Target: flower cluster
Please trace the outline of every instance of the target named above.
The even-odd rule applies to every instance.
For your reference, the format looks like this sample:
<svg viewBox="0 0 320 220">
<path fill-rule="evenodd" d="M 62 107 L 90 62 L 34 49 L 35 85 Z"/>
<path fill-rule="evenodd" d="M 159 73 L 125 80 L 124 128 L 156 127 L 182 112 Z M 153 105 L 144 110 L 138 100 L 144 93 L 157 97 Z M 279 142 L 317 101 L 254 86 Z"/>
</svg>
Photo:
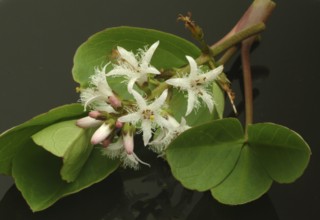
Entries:
<svg viewBox="0 0 320 220">
<path fill-rule="evenodd" d="M 191 56 L 186 56 L 190 66 L 190 73 L 186 73 L 180 74 L 180 77 L 171 78 L 164 81 L 168 86 L 160 92 L 156 98 L 152 99 L 141 89 L 135 89 L 134 85 L 137 84 L 139 88 L 147 87 L 150 79 L 156 80 L 155 76 L 162 73 L 150 63 L 155 52 L 159 44 L 159 40 L 148 48 L 140 49 L 136 54 L 121 47 L 117 47 L 118 56 L 114 64 L 109 63 L 102 68 L 95 68 L 95 73 L 91 76 L 89 87 L 82 90 L 80 98 L 85 110 L 89 110 L 88 116 L 78 120 L 77 125 L 82 128 L 97 127 L 91 139 L 92 145 L 101 144 L 103 147 L 103 154 L 111 158 L 119 158 L 122 162 L 122 166 L 137 169 L 140 164 L 149 165 L 139 159 L 134 152 L 134 135 L 137 133 L 142 133 L 143 141 L 144 145 L 149 147 L 154 151 L 162 155 L 167 146 L 181 133 L 190 128 L 185 118 L 181 118 L 179 123 L 170 113 L 170 109 L 168 105 L 169 93 L 174 86 L 183 92 L 187 91 L 188 102 L 187 109 L 185 116 L 187 116 L 201 104 L 199 98 L 203 101 L 212 113 L 214 106 L 213 94 L 208 91 L 208 87 L 217 77 L 223 70 L 222 66 L 207 72 L 202 71 Z M 123 77 L 127 86 L 127 90 L 132 96 L 132 100 L 121 100 L 112 89 L 109 85 L 107 79 L 110 77 Z M 107 72 L 106 68 L 111 64 L 113 69 Z M 152 140 L 153 133 L 155 138 Z"/>
</svg>

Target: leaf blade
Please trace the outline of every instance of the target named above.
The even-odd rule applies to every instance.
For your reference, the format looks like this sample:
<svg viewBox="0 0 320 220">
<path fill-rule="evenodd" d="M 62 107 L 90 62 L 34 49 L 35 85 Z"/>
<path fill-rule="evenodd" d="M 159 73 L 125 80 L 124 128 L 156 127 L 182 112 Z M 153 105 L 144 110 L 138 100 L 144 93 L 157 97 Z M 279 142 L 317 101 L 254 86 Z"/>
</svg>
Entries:
<svg viewBox="0 0 320 220">
<path fill-rule="evenodd" d="M 248 126 L 248 139 L 250 147 L 254 150 L 256 155 L 259 159 L 271 177 L 276 181 L 280 183 L 289 183 L 293 182 L 302 175 L 307 166 L 308 165 L 311 153 L 310 149 L 308 145 L 299 134 L 283 126 L 272 123 L 260 123 Z"/>
<path fill-rule="evenodd" d="M 226 179 L 222 183 L 215 187 L 210 190 L 213 197 L 223 204 L 234 205 L 244 204 L 257 199 L 258 198 L 268 191 L 272 184 L 272 180 L 265 171 L 255 156 L 250 148 L 246 145 L 242 150 L 239 159 L 234 169 Z"/>
<path fill-rule="evenodd" d="M 172 170 L 173 175 L 186 187 L 190 189 L 195 189 L 201 191 L 207 190 L 219 184 L 233 169 L 237 161 L 244 142 L 244 136 L 242 127 L 238 120 L 232 119 L 221 119 L 194 128 L 183 133 L 175 140 L 171 143 L 166 152 L 168 162 Z"/>
<path fill-rule="evenodd" d="M 102 180 L 116 170 L 119 165 L 119 160 L 111 160 L 102 155 L 99 148 L 95 148 L 90 155 L 77 179 L 73 183 L 68 183 L 62 180 L 60 176 L 61 160 L 33 143 L 30 139 L 25 148 L 20 151 L 14 159 L 13 164 L 13 176 L 15 180 L 17 188 L 21 191 L 23 196 L 33 211 L 40 211 L 47 208 L 64 196 L 75 193 L 89 186 Z"/>
</svg>

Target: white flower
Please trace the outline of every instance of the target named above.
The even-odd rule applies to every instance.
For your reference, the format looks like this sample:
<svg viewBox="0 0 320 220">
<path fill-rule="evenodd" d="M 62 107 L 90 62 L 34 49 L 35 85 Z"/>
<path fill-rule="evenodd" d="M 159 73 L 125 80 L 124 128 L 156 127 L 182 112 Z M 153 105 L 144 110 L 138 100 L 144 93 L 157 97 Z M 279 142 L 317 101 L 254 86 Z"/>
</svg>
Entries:
<svg viewBox="0 0 320 220">
<path fill-rule="evenodd" d="M 137 111 L 128 114 L 120 117 L 117 119 L 121 122 L 126 122 L 135 125 L 139 122 L 141 122 L 141 129 L 143 133 L 143 139 L 145 147 L 149 142 L 149 141 L 152 136 L 152 130 L 158 126 L 163 127 L 170 129 L 171 125 L 161 114 L 162 111 L 161 108 L 164 104 L 168 94 L 168 91 L 166 90 L 152 103 L 148 105 L 146 100 L 136 91 L 132 90 L 132 93 L 137 102 Z"/>
<path fill-rule="evenodd" d="M 169 116 L 168 120 L 174 127 L 174 128 L 169 130 L 167 129 L 162 129 L 161 131 L 155 139 L 151 142 L 149 144 L 152 150 L 156 152 L 157 153 L 163 153 L 164 151 L 171 142 L 184 131 L 190 128 L 191 127 L 187 125 L 185 118 L 181 118 L 181 120 L 180 124 L 171 116 Z"/>
<path fill-rule="evenodd" d="M 159 41 L 157 41 L 148 49 L 142 50 L 141 48 L 137 54 L 130 51 L 128 51 L 123 48 L 118 46 L 117 49 L 119 53 L 119 60 L 118 58 L 119 65 L 114 65 L 114 69 L 107 73 L 107 76 L 125 76 L 128 80 L 128 90 L 130 94 L 136 81 L 140 86 L 147 81 L 147 74 L 161 74 L 158 70 L 150 64 L 150 62 L 155 51 L 159 44 Z"/>
<path fill-rule="evenodd" d="M 109 104 L 109 98 L 114 99 L 116 98 L 106 79 L 106 77 L 105 70 L 108 64 L 107 64 L 100 70 L 99 68 L 95 68 L 95 73 L 92 77 L 91 75 L 90 87 L 85 89 L 81 92 L 80 98 L 82 103 L 83 103 L 85 110 L 89 107 L 92 109 L 99 111 L 104 111 L 110 113 L 114 113 L 116 112 L 113 107 Z"/>
<path fill-rule="evenodd" d="M 186 56 L 187 59 L 190 65 L 190 74 L 181 78 L 173 78 L 166 81 L 166 83 L 178 88 L 182 90 L 186 90 L 188 93 L 188 104 L 186 114 L 186 116 L 190 114 L 194 108 L 196 108 L 200 105 L 198 98 L 200 97 L 206 104 L 210 112 L 212 112 L 214 104 L 213 98 L 211 92 L 206 91 L 206 88 L 209 84 L 211 82 L 222 72 L 224 66 L 220 66 L 208 72 L 204 73 L 202 71 L 197 65 L 195 60 L 191 56 Z"/>
<path fill-rule="evenodd" d="M 115 143 L 111 143 L 108 147 L 104 148 L 102 148 L 102 154 L 107 156 L 112 159 L 119 158 L 122 163 L 122 165 L 124 168 L 128 167 L 132 168 L 136 170 L 139 169 L 139 164 L 142 164 L 150 167 L 150 165 L 149 164 L 144 162 L 138 158 L 136 154 L 133 152 L 129 154 L 126 151 L 124 145 L 123 138 L 118 138 L 118 139 Z"/>
</svg>

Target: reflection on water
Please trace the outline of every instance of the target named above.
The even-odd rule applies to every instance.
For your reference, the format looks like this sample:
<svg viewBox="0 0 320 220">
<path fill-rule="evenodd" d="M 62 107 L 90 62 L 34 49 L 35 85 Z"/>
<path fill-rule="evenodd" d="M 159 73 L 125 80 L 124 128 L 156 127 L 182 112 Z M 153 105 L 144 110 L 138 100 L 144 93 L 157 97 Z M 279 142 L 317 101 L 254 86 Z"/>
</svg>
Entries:
<svg viewBox="0 0 320 220">
<path fill-rule="evenodd" d="M 129 170 L 118 171 L 103 181 L 95 185 L 76 194 L 67 197 L 59 201 L 51 207 L 42 212 L 32 213 L 19 192 L 14 185 L 11 187 L 0 203 L 0 215 L 2 220 L 55 220 L 59 219 L 96 220 L 129 220 L 134 219 L 145 220 L 150 220 L 211 219 L 223 220 L 242 219 L 277 220 L 278 218 L 268 196 L 265 196 L 254 202 L 246 205 L 238 206 L 225 206 L 213 200 L 209 192 L 203 193 L 187 190 L 182 187 L 172 176 L 169 167 L 162 159 L 158 159 L 153 163 L 151 168 L 144 168 L 136 172 Z M 155 157 L 151 152 L 149 156 Z"/>
</svg>

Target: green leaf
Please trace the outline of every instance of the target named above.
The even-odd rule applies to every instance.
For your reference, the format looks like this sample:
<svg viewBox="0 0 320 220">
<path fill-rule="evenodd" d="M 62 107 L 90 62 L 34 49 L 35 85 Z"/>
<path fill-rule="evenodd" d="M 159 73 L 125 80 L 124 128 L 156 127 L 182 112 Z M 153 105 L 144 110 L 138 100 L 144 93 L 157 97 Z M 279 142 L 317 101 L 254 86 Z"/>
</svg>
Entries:
<svg viewBox="0 0 320 220">
<path fill-rule="evenodd" d="M 63 157 L 63 165 L 61 171 L 62 180 L 63 179 L 69 182 L 74 181 L 80 172 L 82 167 L 86 161 L 89 156 L 92 149 L 92 146 L 89 141 L 92 134 L 89 129 L 83 129 L 76 126 L 76 120 L 72 120 L 68 121 L 65 121 L 54 124 L 43 129 L 37 133 L 32 136 L 33 141 L 38 145 L 42 147 L 51 153 L 59 157 Z"/>
<path fill-rule="evenodd" d="M 60 176 L 61 159 L 56 157 L 42 148 L 34 144 L 30 138 L 24 148 L 19 151 L 14 159 L 12 172 L 17 188 L 21 191 L 23 196 L 33 211 L 39 211 L 47 208 L 57 201 L 59 199 L 65 196 L 79 191 L 89 186 L 102 180 L 115 171 L 119 164 L 119 160 L 111 160 L 101 154 L 100 149 L 94 148 L 88 159 L 82 169 L 77 179 L 73 183 L 68 183 L 62 180 Z"/>
<path fill-rule="evenodd" d="M 74 59 L 73 74 L 74 80 L 84 87 L 88 86 L 88 81 L 90 77 L 94 72 L 94 67 L 103 65 L 109 62 L 112 58 L 112 51 L 118 46 L 124 47 L 127 50 L 137 52 L 137 49 L 143 48 L 147 45 L 150 45 L 159 40 L 160 44 L 153 57 L 151 62 L 155 67 L 166 69 L 176 67 L 180 67 L 187 64 L 186 55 L 196 57 L 200 55 L 200 50 L 193 44 L 181 38 L 171 34 L 162 32 L 156 30 L 132 27 L 116 27 L 114 28 L 109 28 L 97 33 L 89 38 L 86 42 L 81 45 L 76 52 Z"/>
<path fill-rule="evenodd" d="M 174 175 L 185 187 L 201 191 L 211 189 L 212 196 L 222 203 L 233 205 L 246 203 L 255 200 L 269 190 L 273 180 L 282 183 L 288 183 L 293 181 L 300 177 L 307 166 L 311 152 L 305 141 L 296 133 L 282 126 L 270 123 L 261 123 L 248 126 L 248 137 L 246 139 L 239 121 L 236 119 L 221 119 L 188 130 L 175 139 L 169 146 L 167 150 L 167 159 Z"/>
<path fill-rule="evenodd" d="M 247 203 L 256 199 L 263 195 L 266 191 L 267 192 L 272 184 L 272 180 L 265 171 L 265 170 L 261 165 L 258 159 L 257 159 L 250 148 L 246 145 L 242 149 L 240 157 L 234 169 L 226 179 L 222 183 L 215 187 L 211 189 L 211 193 L 215 199 L 222 203 L 231 205 L 235 205 Z"/>
<path fill-rule="evenodd" d="M 239 121 L 235 119 L 221 119 L 190 129 L 183 133 L 170 144 L 166 152 L 167 159 L 173 174 L 186 188 L 202 191 L 212 188 L 222 182 L 227 177 L 234 167 L 239 157 L 244 141 L 244 136 L 242 127 Z"/>
<path fill-rule="evenodd" d="M 280 183 L 289 183 L 294 181 L 302 175 L 308 164 L 311 153 L 310 149 L 308 145 L 299 134 L 283 126 L 270 123 L 260 123 L 258 124 L 250 125 L 248 128 L 248 139 L 249 145 L 272 179 Z"/>
<path fill-rule="evenodd" d="M 81 117 L 84 113 L 83 108 L 80 104 L 71 104 L 67 105 L 61 106 L 51 110 L 48 112 L 35 117 L 32 119 L 18 126 L 12 128 L 6 131 L 0 135 L 0 173 L 10 175 L 11 173 L 12 160 L 16 153 L 24 147 L 25 143 L 29 141 L 30 137 L 34 134 L 47 126 L 60 121 Z"/>
<path fill-rule="evenodd" d="M 225 99 L 224 92 L 216 82 L 214 82 L 212 88 L 212 92 L 215 103 L 214 113 L 215 112 L 214 118 L 217 119 L 222 119 L 223 117 L 224 110 L 225 104 Z"/>
</svg>

